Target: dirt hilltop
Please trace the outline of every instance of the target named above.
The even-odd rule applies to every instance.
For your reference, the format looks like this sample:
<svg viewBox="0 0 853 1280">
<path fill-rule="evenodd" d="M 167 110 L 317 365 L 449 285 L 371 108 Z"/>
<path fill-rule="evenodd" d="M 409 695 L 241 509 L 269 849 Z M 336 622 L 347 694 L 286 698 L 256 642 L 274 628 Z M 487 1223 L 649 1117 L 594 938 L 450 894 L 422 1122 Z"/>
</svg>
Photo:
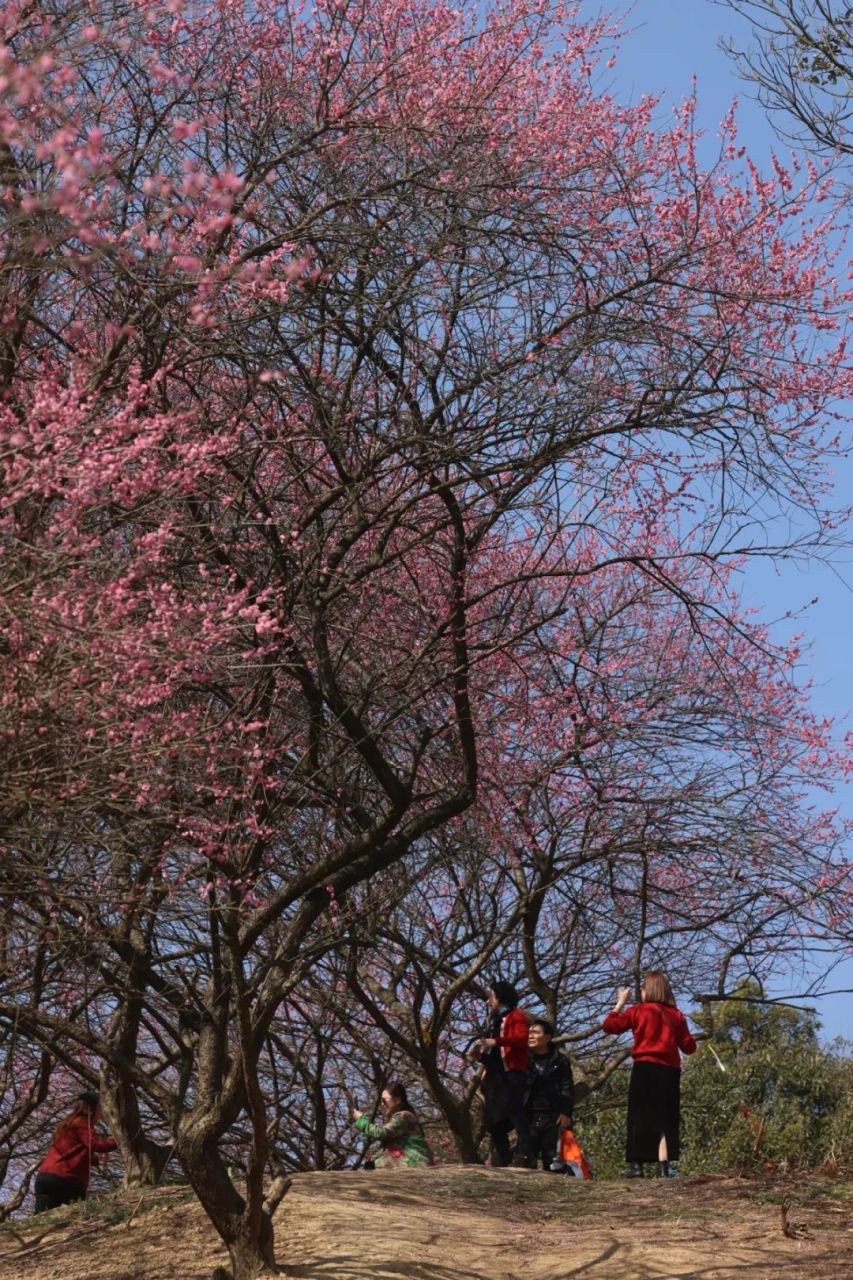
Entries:
<svg viewBox="0 0 853 1280">
<path fill-rule="evenodd" d="M 311 1173 L 297 1176 L 275 1219 L 278 1256 L 284 1275 L 312 1280 L 671 1280 L 853 1280 L 853 1182 L 821 1179 L 765 1181 L 713 1178 L 689 1178 L 628 1183 L 585 1183 L 543 1173 L 450 1166 L 429 1171 Z M 0 1280 L 209 1280 L 213 1267 L 227 1259 L 205 1217 L 184 1188 L 169 1188 L 144 1195 L 118 1195 L 0 1226 Z"/>
</svg>

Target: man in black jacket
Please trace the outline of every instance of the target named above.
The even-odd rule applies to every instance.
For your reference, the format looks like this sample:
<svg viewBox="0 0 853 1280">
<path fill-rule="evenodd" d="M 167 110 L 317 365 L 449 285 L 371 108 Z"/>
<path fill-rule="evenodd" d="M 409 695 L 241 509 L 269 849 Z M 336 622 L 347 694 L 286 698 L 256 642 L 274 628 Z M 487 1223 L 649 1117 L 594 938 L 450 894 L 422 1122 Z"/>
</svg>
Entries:
<svg viewBox="0 0 853 1280">
<path fill-rule="evenodd" d="M 574 1102 L 574 1085 L 570 1061 L 552 1045 L 553 1027 L 547 1019 L 536 1019 L 531 1022 L 528 1039 L 530 1052 L 529 1069 L 524 1096 L 524 1110 L 528 1128 L 518 1162 L 529 1168 L 536 1168 L 541 1157 L 543 1169 L 548 1170 L 557 1158 L 561 1130 L 571 1127 Z"/>
</svg>

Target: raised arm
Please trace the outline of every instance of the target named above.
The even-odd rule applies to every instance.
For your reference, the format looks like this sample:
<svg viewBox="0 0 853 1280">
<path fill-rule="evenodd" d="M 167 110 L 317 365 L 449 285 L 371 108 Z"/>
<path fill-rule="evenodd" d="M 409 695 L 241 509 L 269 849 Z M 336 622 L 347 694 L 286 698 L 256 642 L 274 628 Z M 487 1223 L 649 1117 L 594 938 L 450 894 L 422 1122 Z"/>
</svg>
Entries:
<svg viewBox="0 0 853 1280">
<path fill-rule="evenodd" d="M 384 1145 L 402 1139 L 410 1132 L 411 1124 L 409 1113 L 402 1111 L 394 1114 L 386 1124 L 372 1124 L 366 1116 L 360 1115 L 355 1122 L 355 1128 L 372 1140 L 378 1141 Z"/>
<path fill-rule="evenodd" d="M 624 1010 L 631 994 L 630 988 L 620 988 L 617 992 L 617 998 L 614 1007 L 604 1020 L 602 1024 L 602 1030 L 609 1034 L 620 1034 L 633 1028 L 632 1009 Z"/>
</svg>

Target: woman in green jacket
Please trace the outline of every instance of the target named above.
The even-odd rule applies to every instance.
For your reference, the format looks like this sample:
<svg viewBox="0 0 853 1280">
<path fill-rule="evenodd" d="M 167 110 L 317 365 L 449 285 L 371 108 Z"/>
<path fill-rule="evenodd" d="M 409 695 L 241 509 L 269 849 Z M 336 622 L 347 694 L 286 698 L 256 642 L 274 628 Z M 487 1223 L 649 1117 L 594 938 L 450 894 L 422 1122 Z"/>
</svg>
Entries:
<svg viewBox="0 0 853 1280">
<path fill-rule="evenodd" d="M 425 1136 L 423 1129 L 408 1100 L 404 1086 L 398 1082 L 392 1082 L 382 1091 L 381 1104 L 385 1122 L 381 1124 L 372 1124 L 360 1110 L 354 1110 L 355 1128 L 378 1144 L 378 1150 L 373 1157 L 375 1167 L 381 1169 L 415 1168 L 431 1166 L 436 1162 Z"/>
</svg>

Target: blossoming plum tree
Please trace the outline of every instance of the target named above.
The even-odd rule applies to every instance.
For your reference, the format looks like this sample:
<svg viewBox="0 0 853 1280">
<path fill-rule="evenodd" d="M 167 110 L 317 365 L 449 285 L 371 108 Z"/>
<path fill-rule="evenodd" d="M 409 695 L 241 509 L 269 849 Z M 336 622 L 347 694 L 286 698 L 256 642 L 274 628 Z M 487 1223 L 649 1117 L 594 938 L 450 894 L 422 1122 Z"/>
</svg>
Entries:
<svg viewBox="0 0 853 1280">
<path fill-rule="evenodd" d="M 432 0 L 329 0 L 300 4 L 12 0 L 0 19 L 2 222 L 0 433 L 4 672 L 0 689 L 8 891 L 23 933 L 48 945 L 50 984 L 37 1004 L 0 992 L 0 1020 L 69 1062 L 98 1060 L 125 1151 L 146 1172 L 136 1141 L 140 1102 L 164 1121 L 178 1157 L 229 1251 L 234 1280 L 248 1280 L 274 1265 L 271 1213 L 288 1185 L 275 1169 L 260 1065 L 281 1005 L 339 940 L 346 897 L 421 851 L 478 799 L 501 811 L 496 766 L 525 769 L 522 715 L 502 712 L 501 689 L 547 668 L 557 619 L 584 615 L 584 598 L 621 563 L 671 595 L 698 634 L 734 623 L 707 592 L 708 575 L 733 555 L 831 538 L 834 518 L 822 508 L 822 457 L 834 445 L 827 405 L 846 379 L 826 227 L 804 220 L 820 180 L 741 165 L 731 122 L 717 169 L 698 167 L 688 105 L 670 130 L 654 130 L 652 101 L 628 109 L 593 90 L 591 73 L 606 26 L 550 0 L 507 0 L 458 12 Z M 582 701 L 556 688 L 531 711 L 538 735 L 555 715 L 555 739 L 596 736 Z M 243 1116 L 248 1129 L 245 1186 L 232 1182 L 223 1147 Z M 779 532 L 791 508 L 810 518 L 795 537 Z M 630 719 L 617 690 L 607 716 Z"/>
<path fill-rule="evenodd" d="M 630 977 L 639 989 L 643 968 L 663 964 L 683 993 L 710 1003 L 749 977 L 796 983 L 805 958 L 836 938 L 850 873 L 843 854 L 844 824 L 814 808 L 814 788 L 843 775 L 847 760 L 833 745 L 828 725 L 811 715 L 792 677 L 797 651 L 773 648 L 763 628 L 743 616 L 718 575 L 703 589 L 694 568 L 683 594 L 723 615 L 696 632 L 680 600 L 629 564 L 598 574 L 575 615 L 564 612 L 539 635 L 548 640 L 522 664 L 505 664 L 500 680 L 477 699 L 491 706 L 497 725 L 481 755 L 481 797 L 465 816 L 435 836 L 431 858 L 422 851 L 362 890 L 343 931 L 352 955 L 344 1001 L 353 996 L 408 1061 L 406 1075 L 426 1080 L 465 1159 L 478 1147 L 469 1077 L 459 1048 L 478 1030 L 490 975 L 502 974 L 516 981 L 530 1010 L 543 1009 L 577 1056 L 600 1057 L 599 1018 L 614 987 Z M 336 1024 L 346 1025 L 339 1000 L 332 999 Z M 355 1047 L 341 1055 L 349 1065 L 361 1056 Z"/>
</svg>

